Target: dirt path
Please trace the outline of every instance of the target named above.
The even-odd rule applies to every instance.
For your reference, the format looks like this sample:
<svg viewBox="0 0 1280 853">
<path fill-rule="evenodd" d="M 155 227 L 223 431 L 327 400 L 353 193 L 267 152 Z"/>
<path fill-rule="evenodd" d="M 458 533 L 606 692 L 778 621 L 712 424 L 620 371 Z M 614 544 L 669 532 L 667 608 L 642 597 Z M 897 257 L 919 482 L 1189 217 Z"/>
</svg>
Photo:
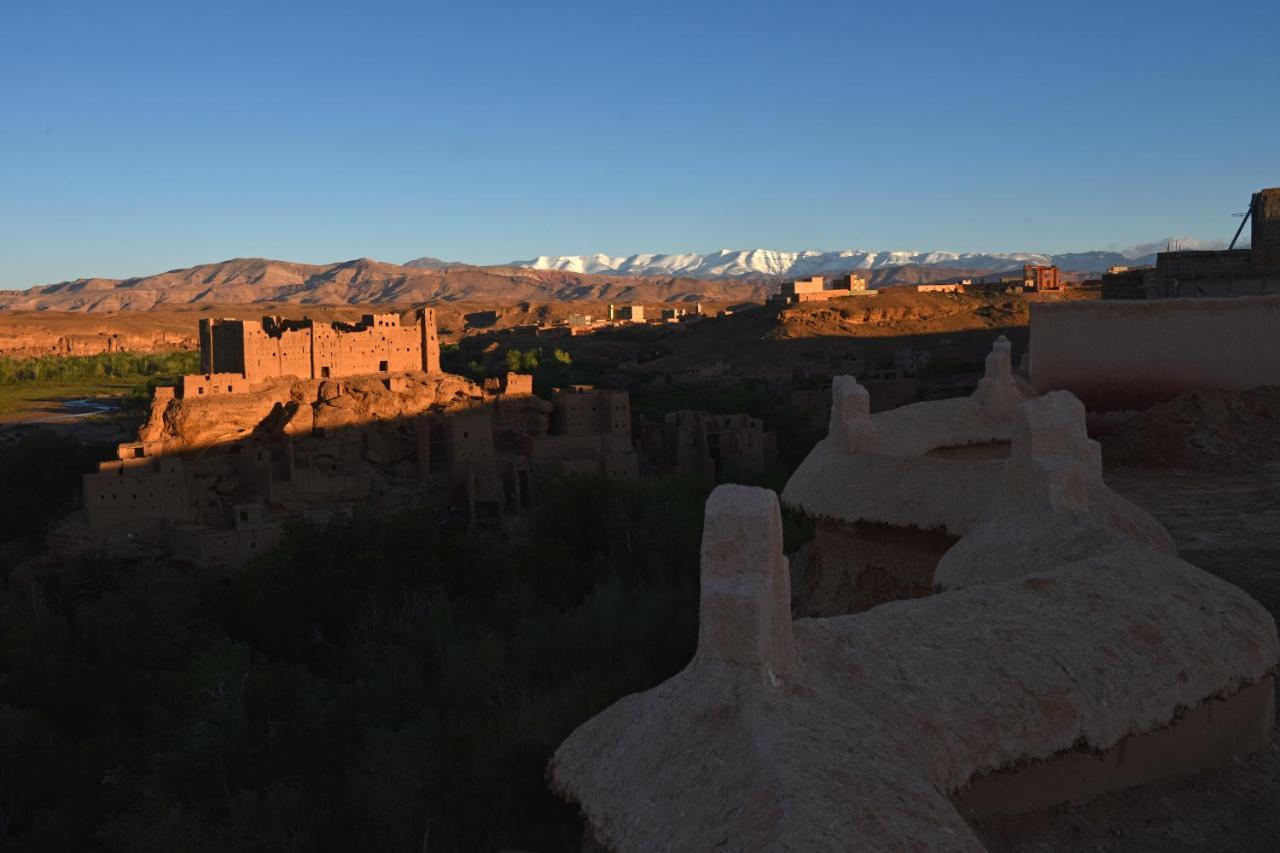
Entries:
<svg viewBox="0 0 1280 853">
<path fill-rule="evenodd" d="M 1115 793 L 1081 806 L 1066 806 L 1023 816 L 984 823 L 978 829 L 992 853 L 1063 853 L 1081 851 L 1130 851 L 1148 852 L 1235 851 L 1239 853 L 1271 853 L 1280 848 L 1280 731 L 1269 749 L 1240 765 L 1203 773 L 1190 779 Z M 1241 475 L 1204 471 L 1126 469 L 1107 472 L 1107 481 L 1115 490 L 1149 509 L 1169 529 L 1183 558 L 1243 588 L 1280 619 L 1280 462 L 1269 462 Z"/>
</svg>

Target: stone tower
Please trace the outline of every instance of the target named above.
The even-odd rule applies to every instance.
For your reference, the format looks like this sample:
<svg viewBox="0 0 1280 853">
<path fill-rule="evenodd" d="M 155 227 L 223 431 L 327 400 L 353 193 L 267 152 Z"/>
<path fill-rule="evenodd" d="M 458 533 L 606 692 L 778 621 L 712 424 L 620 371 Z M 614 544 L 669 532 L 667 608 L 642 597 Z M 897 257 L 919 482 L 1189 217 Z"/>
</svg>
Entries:
<svg viewBox="0 0 1280 853">
<path fill-rule="evenodd" d="M 434 308 L 426 307 L 419 309 L 418 320 L 421 331 L 422 370 L 427 373 L 436 374 L 441 373 L 440 360 L 440 347 L 436 322 L 436 313 Z"/>
</svg>

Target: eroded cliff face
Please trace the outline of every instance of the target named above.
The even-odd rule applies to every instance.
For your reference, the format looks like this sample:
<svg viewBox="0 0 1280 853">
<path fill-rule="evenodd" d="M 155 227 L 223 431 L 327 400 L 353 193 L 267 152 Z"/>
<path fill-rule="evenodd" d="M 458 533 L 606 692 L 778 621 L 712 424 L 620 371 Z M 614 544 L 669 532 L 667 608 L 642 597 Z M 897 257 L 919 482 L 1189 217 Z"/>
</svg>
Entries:
<svg viewBox="0 0 1280 853">
<path fill-rule="evenodd" d="M 298 437 L 385 422 L 407 421 L 429 413 L 444 413 L 483 403 L 486 399 L 481 387 L 462 377 L 446 374 L 405 373 L 381 377 L 370 376 L 325 380 L 276 379 L 248 393 L 181 399 L 156 399 L 138 438 L 144 442 L 162 442 L 166 453 L 197 450 L 257 436 L 286 435 Z M 519 400 L 520 418 L 536 429 L 540 420 L 543 434 L 551 405 L 536 398 L 527 397 L 496 401 L 500 408 L 510 409 Z"/>
</svg>

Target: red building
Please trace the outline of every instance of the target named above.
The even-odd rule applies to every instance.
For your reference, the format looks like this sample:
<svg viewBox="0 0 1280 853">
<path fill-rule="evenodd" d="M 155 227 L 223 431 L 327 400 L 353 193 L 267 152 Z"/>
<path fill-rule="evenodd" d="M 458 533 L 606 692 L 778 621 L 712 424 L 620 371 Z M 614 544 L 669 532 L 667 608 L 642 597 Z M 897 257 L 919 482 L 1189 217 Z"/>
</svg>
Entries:
<svg viewBox="0 0 1280 853">
<path fill-rule="evenodd" d="M 1061 282 L 1059 270 L 1056 266 L 1024 265 L 1023 272 L 1023 285 L 1025 291 L 1055 291 L 1061 289 Z"/>
</svg>

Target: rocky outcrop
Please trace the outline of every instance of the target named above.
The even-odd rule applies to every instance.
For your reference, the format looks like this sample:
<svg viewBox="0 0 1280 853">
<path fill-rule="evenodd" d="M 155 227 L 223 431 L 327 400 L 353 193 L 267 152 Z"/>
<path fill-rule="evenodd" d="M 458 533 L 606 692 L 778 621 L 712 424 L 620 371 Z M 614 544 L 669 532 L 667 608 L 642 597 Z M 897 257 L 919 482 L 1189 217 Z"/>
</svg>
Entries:
<svg viewBox="0 0 1280 853">
<path fill-rule="evenodd" d="M 258 435 L 307 435 L 319 430 L 338 430 L 391 421 L 406 421 L 431 412 L 444 412 L 484 402 L 485 398 L 479 386 L 462 377 L 446 374 L 405 373 L 386 376 L 368 376 L 329 380 L 274 379 L 247 393 L 193 398 L 157 399 L 139 438 L 145 442 L 162 442 L 166 453 L 183 452 L 242 440 Z"/>
</svg>

